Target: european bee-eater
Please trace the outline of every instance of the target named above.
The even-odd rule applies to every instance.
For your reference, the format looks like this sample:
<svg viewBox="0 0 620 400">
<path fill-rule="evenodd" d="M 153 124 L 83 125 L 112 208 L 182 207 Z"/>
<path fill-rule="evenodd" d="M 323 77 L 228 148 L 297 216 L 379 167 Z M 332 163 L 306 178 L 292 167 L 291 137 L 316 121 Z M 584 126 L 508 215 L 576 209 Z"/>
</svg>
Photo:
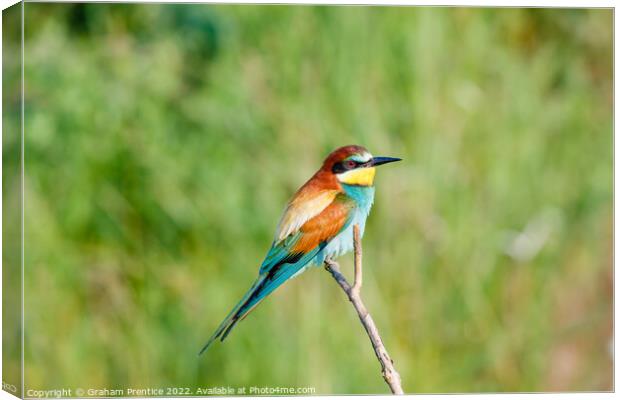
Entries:
<svg viewBox="0 0 620 400">
<path fill-rule="evenodd" d="M 374 181 L 376 166 L 401 160 L 393 157 L 373 157 L 368 150 L 361 146 L 351 145 L 336 149 L 325 160 L 321 168 L 296 192 L 288 203 L 277 227 L 273 243 L 260 267 L 258 277 L 249 290 L 220 325 L 199 353 L 201 354 L 218 338 L 224 340 L 238 321 L 242 319 L 267 296 L 286 281 L 302 272 L 311 264 L 321 265 L 327 257 L 334 258 L 353 250 L 353 225 L 358 224 L 361 238 L 363 234 L 366 220 L 374 200 Z"/>
</svg>

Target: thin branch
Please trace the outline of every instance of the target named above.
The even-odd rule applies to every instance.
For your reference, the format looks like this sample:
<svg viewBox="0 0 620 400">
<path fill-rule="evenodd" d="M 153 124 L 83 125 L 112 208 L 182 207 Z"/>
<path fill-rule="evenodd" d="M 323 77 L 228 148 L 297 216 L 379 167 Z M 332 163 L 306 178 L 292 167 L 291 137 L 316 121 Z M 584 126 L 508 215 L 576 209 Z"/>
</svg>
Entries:
<svg viewBox="0 0 620 400">
<path fill-rule="evenodd" d="M 362 253 L 360 236 L 359 229 L 357 224 L 353 226 L 354 255 L 354 284 L 352 289 L 355 294 L 359 296 L 361 290 L 363 278 L 362 269 Z"/>
<path fill-rule="evenodd" d="M 374 322 L 367 310 L 361 298 L 360 293 L 362 282 L 362 250 L 358 225 L 354 225 L 353 229 L 354 243 L 354 266 L 355 270 L 353 287 L 350 285 L 342 274 L 338 263 L 330 259 L 325 259 L 325 267 L 346 294 L 358 314 L 359 318 L 369 337 L 377 358 L 381 364 L 383 377 L 393 394 L 404 394 L 401 384 L 400 376 L 394 367 L 393 362 L 386 349 L 381 338 Z"/>
</svg>

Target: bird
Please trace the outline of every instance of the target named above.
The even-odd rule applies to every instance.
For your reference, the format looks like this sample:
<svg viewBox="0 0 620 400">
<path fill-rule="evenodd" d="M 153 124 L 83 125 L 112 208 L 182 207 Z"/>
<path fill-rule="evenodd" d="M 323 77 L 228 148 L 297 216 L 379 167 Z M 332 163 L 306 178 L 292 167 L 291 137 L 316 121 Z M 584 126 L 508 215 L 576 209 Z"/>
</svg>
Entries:
<svg viewBox="0 0 620 400">
<path fill-rule="evenodd" d="M 260 266 L 258 276 L 250 288 L 238 303 L 230 312 L 200 351 L 199 355 L 205 352 L 214 341 L 219 338 L 223 342 L 237 323 L 244 318 L 263 300 L 286 281 L 300 274 L 312 265 L 322 265 L 327 258 L 332 259 L 351 251 L 353 247 L 353 226 L 358 225 L 360 237 L 363 235 L 366 221 L 374 201 L 374 180 L 377 166 L 402 160 L 394 157 L 374 157 L 365 147 L 357 145 L 348 145 L 336 149 L 327 156 L 318 171 L 304 184 L 299 188 L 288 202 L 277 226 L 272 244 L 264 260 Z"/>
</svg>

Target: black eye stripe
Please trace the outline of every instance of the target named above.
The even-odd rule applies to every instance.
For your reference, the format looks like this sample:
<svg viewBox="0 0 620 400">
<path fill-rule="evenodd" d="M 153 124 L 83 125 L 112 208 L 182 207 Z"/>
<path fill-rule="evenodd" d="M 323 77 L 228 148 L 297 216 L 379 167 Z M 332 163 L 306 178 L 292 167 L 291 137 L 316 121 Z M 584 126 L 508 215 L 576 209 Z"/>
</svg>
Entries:
<svg viewBox="0 0 620 400">
<path fill-rule="evenodd" d="M 371 160 L 366 162 L 360 162 L 353 160 L 344 160 L 333 165 L 332 172 L 336 174 L 344 172 L 361 167 L 365 167 L 370 166 Z M 350 162 L 353 162 L 353 164 L 350 168 L 347 164 Z"/>
<path fill-rule="evenodd" d="M 339 163 L 335 163 L 332 168 L 332 172 L 335 174 L 341 173 L 346 171 L 346 170 L 344 166 L 341 162 L 337 162 Z"/>
</svg>

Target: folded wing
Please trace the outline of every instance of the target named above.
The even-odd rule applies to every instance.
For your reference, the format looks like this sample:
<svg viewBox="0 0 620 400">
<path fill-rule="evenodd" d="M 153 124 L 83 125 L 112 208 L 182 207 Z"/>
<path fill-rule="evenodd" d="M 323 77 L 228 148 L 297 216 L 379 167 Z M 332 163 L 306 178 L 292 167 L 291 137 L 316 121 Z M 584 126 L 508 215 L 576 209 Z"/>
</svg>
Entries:
<svg viewBox="0 0 620 400">
<path fill-rule="evenodd" d="M 295 233 L 308 221 L 319 214 L 329 206 L 340 192 L 334 189 L 316 189 L 316 185 L 308 185 L 302 187 L 289 202 L 281 218 L 276 230 L 275 241 L 279 242 L 284 240 L 291 235 Z"/>
</svg>

